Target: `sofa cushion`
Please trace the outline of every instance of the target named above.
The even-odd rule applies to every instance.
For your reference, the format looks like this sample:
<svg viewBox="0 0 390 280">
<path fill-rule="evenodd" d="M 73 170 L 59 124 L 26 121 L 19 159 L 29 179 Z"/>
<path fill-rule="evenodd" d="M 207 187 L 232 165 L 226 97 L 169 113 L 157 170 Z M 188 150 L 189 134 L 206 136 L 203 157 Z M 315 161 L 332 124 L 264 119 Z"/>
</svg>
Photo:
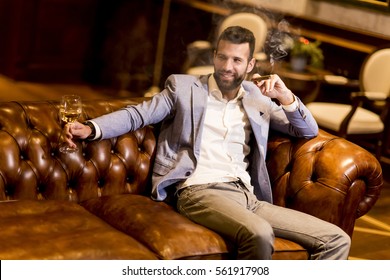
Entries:
<svg viewBox="0 0 390 280">
<path fill-rule="evenodd" d="M 107 196 L 96 199 L 92 199 L 84 202 L 81 205 L 113 226 L 137 239 L 162 259 L 219 259 L 234 258 L 234 250 L 232 245 L 227 243 L 217 234 L 203 227 L 192 222 L 178 213 L 170 206 L 162 202 L 156 202 L 147 197 L 139 195 L 116 195 L 114 196 Z M 308 252 L 301 246 L 294 242 L 279 238 L 275 238 L 273 259 L 308 259 Z"/>
<path fill-rule="evenodd" d="M 294 242 L 285 239 L 279 238 L 275 238 L 274 247 L 274 252 L 272 256 L 273 261 L 274 260 L 307 260 L 309 257 L 309 255 L 306 249 L 305 249 L 300 245 Z"/>
<path fill-rule="evenodd" d="M 0 259 L 117 259 L 156 259 L 155 255 L 134 239 L 115 229 L 83 208 L 76 203 L 61 201 L 43 201 L 22 200 L 18 201 L 0 201 Z"/>
<path fill-rule="evenodd" d="M 157 202 L 146 196 L 130 194 L 123 195 L 103 196 L 104 197 L 87 200 L 81 203 L 81 205 L 116 228 L 130 235 L 139 241 L 151 250 L 161 259 L 187 259 L 224 258 L 224 255 L 228 253 L 227 245 L 219 235 L 204 227 L 194 223 L 178 213 L 170 206 L 163 202 Z"/>
</svg>

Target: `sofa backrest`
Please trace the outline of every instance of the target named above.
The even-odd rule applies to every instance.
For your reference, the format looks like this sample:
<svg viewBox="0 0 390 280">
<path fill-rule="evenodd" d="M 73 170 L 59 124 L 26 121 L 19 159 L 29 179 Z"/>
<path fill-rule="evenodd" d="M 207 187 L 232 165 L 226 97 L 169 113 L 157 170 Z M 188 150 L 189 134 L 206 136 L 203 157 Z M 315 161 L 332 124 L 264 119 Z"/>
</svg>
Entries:
<svg viewBox="0 0 390 280">
<path fill-rule="evenodd" d="M 125 193 L 144 194 L 149 192 L 149 182 L 156 143 L 153 128 L 148 127 L 108 140 L 88 142 L 79 140 L 79 152 L 68 154 L 63 154 L 58 150 L 62 135 L 62 125 L 58 116 L 59 102 L 55 101 L 43 101 L 41 102 L 0 102 L 0 200 L 16 200 L 23 199 L 44 200 L 48 199 L 67 200 L 78 202 L 99 196 Z M 80 121 L 96 117 L 111 112 L 127 105 L 134 104 L 141 102 L 141 98 L 114 99 L 83 101 L 83 114 Z"/>
</svg>

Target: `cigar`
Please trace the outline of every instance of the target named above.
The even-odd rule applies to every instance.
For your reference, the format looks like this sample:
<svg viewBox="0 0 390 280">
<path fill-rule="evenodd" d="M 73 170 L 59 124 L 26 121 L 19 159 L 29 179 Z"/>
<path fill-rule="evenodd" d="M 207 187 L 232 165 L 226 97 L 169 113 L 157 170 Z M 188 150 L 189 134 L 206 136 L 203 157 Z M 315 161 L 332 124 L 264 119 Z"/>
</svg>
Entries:
<svg viewBox="0 0 390 280">
<path fill-rule="evenodd" d="M 267 80 L 271 78 L 271 75 L 266 75 L 262 76 L 250 79 L 254 82 L 259 82 L 265 80 Z"/>
</svg>

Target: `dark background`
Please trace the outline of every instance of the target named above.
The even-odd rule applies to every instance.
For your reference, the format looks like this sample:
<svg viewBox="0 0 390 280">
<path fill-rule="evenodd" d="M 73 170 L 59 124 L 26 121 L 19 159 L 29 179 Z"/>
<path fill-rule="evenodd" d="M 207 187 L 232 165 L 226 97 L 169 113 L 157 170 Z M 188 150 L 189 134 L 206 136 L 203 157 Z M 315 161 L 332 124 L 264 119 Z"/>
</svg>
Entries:
<svg viewBox="0 0 390 280">
<path fill-rule="evenodd" d="M 163 0 L 145 0 L 141 1 L 119 0 L 0 0 L 0 74 L 19 80 L 53 83 L 83 83 L 111 87 L 124 87 L 130 91 L 142 92 L 153 84 L 153 73 Z M 172 1 L 164 54 L 160 86 L 169 74 L 181 72 L 186 56 L 186 45 L 195 40 L 211 40 L 214 28 L 224 16 L 206 9 L 195 8 L 189 4 L 194 1 L 182 1 Z M 321 46 L 325 56 L 325 68 L 336 74 L 341 74 L 351 78 L 358 78 L 359 69 L 367 53 L 324 42 Z M 379 46 L 385 44 L 387 40 L 369 35 L 345 30 L 333 26 L 329 26 L 290 16 L 274 14 L 267 12 L 273 20 L 278 21 L 282 19 L 297 27 L 370 45 Z M 215 1 L 195 1 L 213 4 L 236 11 L 244 8 Z M 123 84 L 125 78 L 131 79 Z"/>
</svg>

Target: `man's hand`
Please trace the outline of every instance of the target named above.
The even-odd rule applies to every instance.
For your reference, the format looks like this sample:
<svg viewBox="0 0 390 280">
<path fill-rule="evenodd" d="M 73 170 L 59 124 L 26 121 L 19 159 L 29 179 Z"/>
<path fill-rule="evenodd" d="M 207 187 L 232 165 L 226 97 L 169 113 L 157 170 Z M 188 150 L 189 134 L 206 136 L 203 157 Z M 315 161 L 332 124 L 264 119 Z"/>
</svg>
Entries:
<svg viewBox="0 0 390 280">
<path fill-rule="evenodd" d="M 281 79 L 277 74 L 273 74 L 268 76 L 267 75 L 268 79 L 262 80 L 261 79 L 257 80 L 256 79 L 262 77 L 257 73 L 253 75 L 252 80 L 264 95 L 270 98 L 274 98 L 278 100 L 282 105 L 288 105 L 294 103 L 294 97 L 293 93 L 289 90 Z"/>
<path fill-rule="evenodd" d="M 92 132 L 91 128 L 88 126 L 83 124 L 76 121 L 77 122 L 66 124 L 64 127 L 63 133 L 65 137 L 65 141 L 69 144 L 69 146 L 73 148 L 77 146 L 76 145 L 73 141 L 73 139 L 86 139 Z"/>
</svg>

